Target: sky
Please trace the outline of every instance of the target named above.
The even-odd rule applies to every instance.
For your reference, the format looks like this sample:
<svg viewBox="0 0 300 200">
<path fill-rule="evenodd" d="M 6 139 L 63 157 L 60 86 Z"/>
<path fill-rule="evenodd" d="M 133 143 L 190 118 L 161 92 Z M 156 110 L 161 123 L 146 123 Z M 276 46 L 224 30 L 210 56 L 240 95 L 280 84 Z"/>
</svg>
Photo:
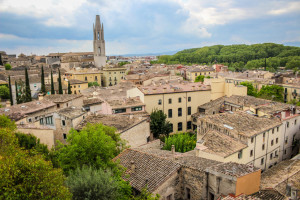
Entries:
<svg viewBox="0 0 300 200">
<path fill-rule="evenodd" d="M 172 0 L 25 0 L 0 0 L 0 51 L 4 50 L 9 54 L 18 54 L 22 53 L 29 54 L 45 55 L 56 52 L 84 52 L 93 50 L 93 34 L 92 29 L 96 14 L 99 15 L 104 25 L 104 31 L 106 46 L 106 55 L 112 55 L 158 53 L 181 50 L 191 48 L 207 46 L 218 44 L 228 45 L 233 44 L 250 44 L 271 42 L 295 46 L 300 46 L 300 0 L 294 0 Z"/>
</svg>

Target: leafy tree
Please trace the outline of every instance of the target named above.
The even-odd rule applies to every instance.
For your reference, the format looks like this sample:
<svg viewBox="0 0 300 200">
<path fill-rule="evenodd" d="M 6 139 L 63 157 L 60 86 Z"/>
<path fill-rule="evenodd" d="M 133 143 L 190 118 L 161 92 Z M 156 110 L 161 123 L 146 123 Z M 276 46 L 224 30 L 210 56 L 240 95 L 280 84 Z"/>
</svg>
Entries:
<svg viewBox="0 0 300 200">
<path fill-rule="evenodd" d="M 71 85 L 70 86 L 70 81 L 68 81 L 68 94 L 72 94 Z"/>
<path fill-rule="evenodd" d="M 204 75 L 200 75 L 195 78 L 195 82 L 204 82 L 205 75 L 204 77 Z"/>
<path fill-rule="evenodd" d="M 53 73 L 51 69 L 51 93 L 52 95 L 55 94 L 54 86 L 53 77 Z"/>
<path fill-rule="evenodd" d="M 28 134 L 21 133 L 17 133 L 15 134 L 18 139 L 19 146 L 27 150 L 30 150 L 35 151 L 38 153 L 45 155 L 45 158 L 48 158 L 49 151 L 46 144 L 41 144 L 39 138 L 38 140 L 35 136 Z"/>
<path fill-rule="evenodd" d="M 25 68 L 25 97 L 24 102 L 28 102 L 32 101 L 30 86 L 29 78 L 27 68 Z"/>
<path fill-rule="evenodd" d="M 10 102 L 12 106 L 13 104 L 13 98 L 12 93 L 11 82 L 10 75 L 9 78 L 9 92 Z"/>
<path fill-rule="evenodd" d="M 41 92 L 44 96 L 46 93 L 45 81 L 44 74 L 44 69 L 42 65 L 41 72 Z"/>
<path fill-rule="evenodd" d="M 165 146 L 162 148 L 165 150 L 171 150 L 172 145 L 176 146 L 175 147 L 175 151 L 178 152 L 182 152 L 182 153 L 193 150 L 196 146 L 196 136 L 195 134 L 183 133 L 179 133 L 181 134 L 176 134 L 169 136 L 165 138 Z"/>
<path fill-rule="evenodd" d="M 42 199 L 71 199 L 71 195 L 64 183 L 65 179 L 61 170 L 59 169 L 54 169 L 50 163 L 46 161 L 39 155 L 30 155 L 18 147 L 17 139 L 14 133 L 14 127 L 12 127 L 13 122 L 3 116 L 0 119 L 1 128 L 0 133 L 0 199 L 17 199 L 15 200 L 31 199 L 35 200 Z"/>
<path fill-rule="evenodd" d="M 257 97 L 257 89 L 255 88 L 251 82 L 250 82 L 244 81 L 246 82 L 241 82 L 240 84 L 247 87 L 247 95 Z"/>
<path fill-rule="evenodd" d="M 258 94 L 258 97 L 275 101 L 283 102 L 284 100 L 283 96 L 284 90 L 285 89 L 281 86 L 275 85 L 263 85 L 261 89 Z"/>
<path fill-rule="evenodd" d="M 12 121 L 7 117 L 3 114 L 4 115 L 0 115 L 0 127 L 1 131 L 3 129 L 15 130 L 16 129 L 16 125 L 15 125 L 14 121 Z M 1 144 L 1 140 L 0 142 Z"/>
<path fill-rule="evenodd" d="M 12 68 L 12 66 L 8 63 L 4 65 L 6 71 L 7 70 L 11 70 Z"/>
<path fill-rule="evenodd" d="M 59 86 L 58 90 L 59 89 L 58 93 L 61 94 L 63 94 L 62 83 L 60 70 L 58 68 L 59 73 L 58 82 L 58 88 Z"/>
<path fill-rule="evenodd" d="M 5 85 L 1 85 L 0 88 L 0 98 L 2 99 L 6 99 L 10 98 L 10 92 L 8 91 L 10 91 L 8 87 Z"/>
<path fill-rule="evenodd" d="M 148 192 L 147 188 L 143 188 L 140 194 L 132 199 L 137 200 L 158 200 L 160 199 L 160 195 L 158 194 L 157 193 L 154 197 L 150 192 Z"/>
<path fill-rule="evenodd" d="M 71 191 L 73 195 L 73 200 L 90 199 L 117 199 L 115 200 L 124 199 L 129 199 L 131 192 L 131 188 L 129 184 L 127 184 L 126 189 L 124 194 L 124 182 L 122 179 L 115 177 L 111 171 L 109 170 L 98 169 L 94 169 L 90 167 L 83 166 L 82 169 L 78 168 L 69 175 L 66 182 Z"/>
<path fill-rule="evenodd" d="M 58 159 L 60 166 L 67 175 L 71 170 L 75 170 L 77 167 L 81 167 L 84 165 L 90 166 L 94 168 L 99 169 L 115 168 L 116 170 L 117 164 L 110 160 L 121 152 L 125 147 L 125 143 L 121 139 L 119 134 L 115 133 L 116 129 L 115 128 L 106 126 L 102 124 L 89 124 L 79 132 L 73 129 L 70 132 L 67 138 L 68 145 L 62 147 L 59 151 Z"/>
<path fill-rule="evenodd" d="M 88 85 L 88 87 L 96 86 L 100 86 L 98 82 L 89 82 Z"/>
<path fill-rule="evenodd" d="M 166 120 L 167 116 L 168 115 L 164 114 L 161 110 L 156 110 L 158 109 L 154 110 L 153 110 L 150 116 L 150 129 L 153 134 L 154 137 L 157 138 L 161 135 L 166 135 L 164 136 L 170 135 L 168 134 L 172 132 L 172 128 L 170 122 Z"/>
</svg>

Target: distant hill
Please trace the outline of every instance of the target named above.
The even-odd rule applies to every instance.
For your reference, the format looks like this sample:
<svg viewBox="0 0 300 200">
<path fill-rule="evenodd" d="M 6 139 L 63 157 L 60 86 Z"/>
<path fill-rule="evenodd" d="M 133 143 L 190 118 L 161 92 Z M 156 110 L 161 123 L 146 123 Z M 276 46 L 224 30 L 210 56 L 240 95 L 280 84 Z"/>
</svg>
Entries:
<svg viewBox="0 0 300 200">
<path fill-rule="evenodd" d="M 115 55 L 110 55 L 113 56 L 122 56 L 126 57 L 141 56 L 152 56 L 167 55 L 172 55 L 178 52 L 179 51 L 170 51 L 166 52 L 156 53 L 152 53 L 136 54 L 131 54 Z"/>
<path fill-rule="evenodd" d="M 180 51 L 173 55 L 165 55 L 159 56 L 157 63 L 174 64 L 205 64 L 222 63 L 229 66 L 231 70 L 236 71 L 240 71 L 248 69 L 254 69 L 261 68 L 266 66 L 268 70 L 272 71 L 276 71 L 278 67 L 285 67 L 289 69 L 293 69 L 295 68 L 300 69 L 300 47 L 290 46 L 285 46 L 281 44 L 269 43 L 262 44 L 257 44 L 247 45 L 243 44 L 237 45 L 220 45 L 208 46 L 200 48 L 196 48 L 188 49 Z"/>
</svg>

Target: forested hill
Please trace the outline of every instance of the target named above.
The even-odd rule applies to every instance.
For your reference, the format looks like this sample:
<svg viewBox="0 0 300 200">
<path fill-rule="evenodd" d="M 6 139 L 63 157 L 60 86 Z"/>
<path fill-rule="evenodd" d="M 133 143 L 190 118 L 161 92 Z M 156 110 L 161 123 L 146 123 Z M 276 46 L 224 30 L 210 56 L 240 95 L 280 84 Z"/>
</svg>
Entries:
<svg viewBox="0 0 300 200">
<path fill-rule="evenodd" d="M 300 69 L 300 47 L 286 46 L 281 44 L 267 43 L 262 44 L 243 45 L 216 45 L 207 47 L 187 49 L 182 51 L 180 51 L 173 55 L 163 55 L 158 58 L 158 63 L 173 64 L 183 64 L 187 65 L 192 64 L 212 64 L 216 62 L 218 63 L 222 63 L 229 66 L 230 70 L 234 70 L 239 71 L 247 69 L 255 69 L 263 67 L 266 65 L 268 70 L 273 71 L 277 70 L 278 67 L 285 67 L 288 69 L 295 69 L 296 67 Z"/>
</svg>

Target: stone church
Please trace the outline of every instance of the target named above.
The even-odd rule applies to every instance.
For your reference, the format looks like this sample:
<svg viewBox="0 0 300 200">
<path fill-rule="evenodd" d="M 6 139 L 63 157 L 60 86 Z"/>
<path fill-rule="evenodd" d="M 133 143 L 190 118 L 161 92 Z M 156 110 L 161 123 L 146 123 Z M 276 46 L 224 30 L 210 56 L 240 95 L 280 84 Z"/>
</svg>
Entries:
<svg viewBox="0 0 300 200">
<path fill-rule="evenodd" d="M 96 20 L 94 25 L 93 23 L 93 33 L 94 37 L 93 41 L 94 53 L 94 58 L 95 66 L 101 68 L 105 66 L 106 65 L 105 46 L 104 33 L 103 22 L 101 25 L 100 16 L 98 15 L 96 15 Z"/>
</svg>

